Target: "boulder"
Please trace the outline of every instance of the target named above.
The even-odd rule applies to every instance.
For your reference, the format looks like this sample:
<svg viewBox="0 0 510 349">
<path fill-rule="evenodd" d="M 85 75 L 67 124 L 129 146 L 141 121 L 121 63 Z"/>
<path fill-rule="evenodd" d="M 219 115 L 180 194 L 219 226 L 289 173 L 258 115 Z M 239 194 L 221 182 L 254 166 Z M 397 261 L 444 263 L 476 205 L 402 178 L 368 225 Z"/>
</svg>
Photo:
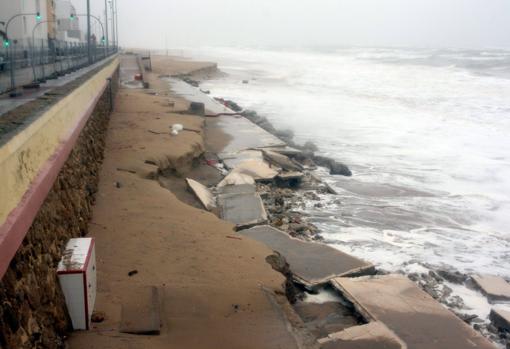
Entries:
<svg viewBox="0 0 510 349">
<path fill-rule="evenodd" d="M 330 158 L 322 156 L 314 156 L 313 159 L 318 166 L 321 166 L 326 167 L 330 169 L 330 174 L 335 175 L 339 175 L 349 176 L 353 175 L 349 168 L 345 165 Z"/>
</svg>

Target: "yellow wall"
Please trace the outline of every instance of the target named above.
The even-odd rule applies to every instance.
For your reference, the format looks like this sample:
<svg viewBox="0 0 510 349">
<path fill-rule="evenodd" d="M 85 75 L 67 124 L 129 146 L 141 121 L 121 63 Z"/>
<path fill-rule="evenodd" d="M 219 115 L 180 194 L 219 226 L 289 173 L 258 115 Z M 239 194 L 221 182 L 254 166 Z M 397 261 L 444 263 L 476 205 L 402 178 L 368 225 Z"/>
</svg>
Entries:
<svg viewBox="0 0 510 349">
<path fill-rule="evenodd" d="M 0 226 L 4 223 L 8 215 L 18 204 L 26 191 L 40 170 L 66 136 L 79 121 L 81 115 L 86 109 L 89 104 L 98 94 L 104 85 L 107 78 L 111 76 L 120 62 L 116 59 L 78 88 L 57 103 L 34 121 L 24 130 L 15 136 L 0 148 Z"/>
</svg>

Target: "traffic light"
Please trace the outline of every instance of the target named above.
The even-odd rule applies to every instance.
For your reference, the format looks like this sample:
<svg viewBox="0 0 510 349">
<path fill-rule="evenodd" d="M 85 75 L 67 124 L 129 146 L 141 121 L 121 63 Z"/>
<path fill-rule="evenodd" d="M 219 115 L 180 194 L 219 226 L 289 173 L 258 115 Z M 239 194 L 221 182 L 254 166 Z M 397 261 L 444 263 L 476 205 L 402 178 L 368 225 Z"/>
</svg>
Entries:
<svg viewBox="0 0 510 349">
<path fill-rule="evenodd" d="M 104 36 L 101 38 L 101 41 L 104 45 L 105 41 L 106 41 Z"/>
<path fill-rule="evenodd" d="M 70 20 L 74 20 L 75 18 L 75 14 L 71 13 L 70 18 Z"/>
<path fill-rule="evenodd" d="M 6 48 L 8 48 L 10 45 L 10 41 L 7 39 L 6 38 L 3 42 L 3 46 Z"/>
<path fill-rule="evenodd" d="M 39 21 L 40 21 L 42 17 L 41 18 L 40 12 L 37 12 L 36 15 L 36 20 Z"/>
</svg>

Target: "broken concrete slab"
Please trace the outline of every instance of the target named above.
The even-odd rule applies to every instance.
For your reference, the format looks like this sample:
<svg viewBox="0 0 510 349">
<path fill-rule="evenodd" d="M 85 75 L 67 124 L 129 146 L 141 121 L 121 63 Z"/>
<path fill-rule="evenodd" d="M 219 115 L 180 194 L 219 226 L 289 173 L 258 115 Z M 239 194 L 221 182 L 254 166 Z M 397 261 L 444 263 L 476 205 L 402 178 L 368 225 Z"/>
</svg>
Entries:
<svg viewBox="0 0 510 349">
<path fill-rule="evenodd" d="M 143 335 L 159 335 L 161 326 L 159 293 L 157 288 L 153 286 L 148 287 L 141 287 L 134 291 L 133 295 L 128 302 L 122 304 L 121 313 L 121 319 L 119 331 L 125 333 Z"/>
<path fill-rule="evenodd" d="M 502 277 L 489 275 L 476 275 L 472 277 L 474 282 L 488 298 L 489 302 L 506 301 L 510 301 L 510 284 L 504 279 Z"/>
<path fill-rule="evenodd" d="M 343 296 L 351 302 L 359 313 L 368 321 L 378 321 L 382 323 L 398 336 L 409 348 L 422 349 L 430 349 L 433 342 L 432 347 L 438 349 L 464 349 L 468 348 L 487 349 L 496 349 L 489 341 L 469 326 L 425 292 L 405 276 L 399 275 L 383 275 L 355 278 L 336 278 L 332 280 L 332 285 L 343 294 Z"/>
<path fill-rule="evenodd" d="M 252 160 L 263 161 L 263 153 L 259 150 L 244 150 L 239 152 L 232 154 L 222 160 L 224 164 L 227 169 L 231 170 L 238 166 L 241 163 L 248 160 Z"/>
<path fill-rule="evenodd" d="M 231 172 L 219 183 L 218 183 L 217 187 L 220 188 L 228 186 L 253 185 L 254 185 L 255 181 L 252 176 L 251 176 L 247 174 L 235 172 Z"/>
<path fill-rule="evenodd" d="M 300 186 L 301 183 L 304 176 L 304 174 L 303 173 L 294 171 L 295 172 L 282 172 L 277 175 L 276 180 L 276 184 L 279 186 L 292 187 L 296 187 Z"/>
<path fill-rule="evenodd" d="M 248 227 L 258 224 L 262 224 L 266 223 L 268 219 L 266 210 L 259 194 L 257 193 L 236 193 L 232 194 L 222 194 L 218 196 L 218 206 L 220 210 L 220 217 L 235 224 L 237 229 Z"/>
<path fill-rule="evenodd" d="M 240 185 L 231 185 L 225 186 L 218 188 L 219 193 L 222 194 L 240 194 L 255 193 L 256 191 L 256 186 L 252 184 L 242 184 Z"/>
<path fill-rule="evenodd" d="M 330 334 L 325 338 L 319 339 L 318 342 L 322 344 L 320 349 L 354 349 L 358 348 L 363 349 L 407 349 L 406 344 L 381 322 L 375 321 L 370 323 L 358 326 L 351 327 L 339 332 Z"/>
<path fill-rule="evenodd" d="M 270 162 L 287 171 L 301 171 L 303 168 L 299 165 L 291 160 L 291 159 L 284 155 L 270 150 L 267 150 L 263 149 L 263 153 L 264 157 L 265 158 Z"/>
<path fill-rule="evenodd" d="M 266 163 L 262 161 L 254 160 L 248 160 L 243 162 L 236 166 L 236 168 L 231 172 L 244 174 L 253 177 L 255 181 L 270 181 L 274 179 L 278 175 L 278 171 L 271 167 Z"/>
<path fill-rule="evenodd" d="M 206 209 L 210 211 L 216 207 L 216 202 L 212 193 L 209 189 L 200 183 L 187 177 L 186 181 L 189 187 L 204 207 Z"/>
<path fill-rule="evenodd" d="M 313 242 L 307 242 L 294 238 L 284 232 L 270 226 L 264 225 L 240 231 L 238 232 L 242 235 L 250 237 L 265 244 L 270 248 L 280 253 L 286 260 L 289 265 L 294 277 L 295 281 L 309 288 L 315 287 L 328 282 L 332 278 L 340 276 L 366 275 L 374 273 L 375 269 L 372 264 L 342 252 L 327 245 Z"/>
<path fill-rule="evenodd" d="M 492 323 L 495 327 L 499 329 L 509 331 L 510 333 L 510 309 L 497 308 L 493 308 L 490 313 L 489 317 Z"/>
</svg>

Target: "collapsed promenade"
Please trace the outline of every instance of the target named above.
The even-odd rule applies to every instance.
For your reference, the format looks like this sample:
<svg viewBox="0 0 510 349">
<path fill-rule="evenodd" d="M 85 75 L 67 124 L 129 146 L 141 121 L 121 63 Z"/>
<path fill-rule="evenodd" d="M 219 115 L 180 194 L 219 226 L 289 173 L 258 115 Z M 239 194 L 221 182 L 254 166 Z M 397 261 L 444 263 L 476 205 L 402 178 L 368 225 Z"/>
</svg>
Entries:
<svg viewBox="0 0 510 349">
<path fill-rule="evenodd" d="M 321 186 L 320 181 L 307 175 L 307 169 L 292 158 L 300 152 L 188 84 L 170 76 L 215 74 L 216 66 L 210 63 L 175 60 L 170 57 L 153 57 L 153 71 L 146 71 L 139 57 L 127 53 L 114 62 L 107 75 L 119 80 L 119 89 L 109 114 L 108 99 L 104 99 L 103 123 L 85 139 L 79 154 L 70 154 L 77 161 L 63 169 L 66 178 L 74 176 L 73 168 L 92 172 L 98 183 L 67 183 L 60 176 L 57 180 L 57 216 L 77 215 L 81 218 L 60 229 L 49 252 L 39 251 L 48 231 L 42 229 L 35 240 L 30 233 L 7 271 L 2 287 L 9 292 L 0 293 L 2 302 L 27 313 L 16 326 L 7 321 L 10 315 L 2 310 L 2 324 L 14 328 L 0 346 L 17 347 L 122 348 L 347 348 L 495 348 L 491 343 L 405 277 L 397 275 L 378 275 L 373 265 L 322 244 L 292 237 L 273 226 L 267 202 L 272 201 L 269 189 L 281 186 L 283 191 L 289 191 L 296 185 Z M 51 276 L 66 238 L 83 235 L 95 237 L 98 282 L 93 323 L 89 331 L 71 332 L 60 292 Z M 50 280 L 45 283 L 34 273 L 24 279 L 20 274 L 27 272 L 24 256 L 42 253 L 39 272 Z M 336 294 L 336 299 L 318 302 L 308 301 L 306 297 L 323 287 Z M 49 295 L 33 295 L 27 285 L 33 288 L 52 286 Z M 36 226 L 64 225 L 61 221 L 47 213 L 49 223 L 36 221 Z M 27 300 L 13 300 L 20 290 L 26 291 Z M 92 155 L 86 152 L 96 141 L 101 145 Z M 65 212 L 66 205 L 74 206 L 75 211 Z M 44 342 L 37 333 L 53 339 Z M 37 314 L 37 303 L 46 310 Z M 69 203 L 78 200 L 84 204 Z"/>
<path fill-rule="evenodd" d="M 204 103 L 206 114 L 233 113 L 196 89 L 175 80 L 167 80 L 165 75 L 188 74 L 198 70 L 207 71 L 207 64 L 174 62 L 160 58 L 153 63 L 155 72 L 143 72 L 150 89 L 123 89 L 118 97 L 108 133 L 105 157 L 90 234 L 96 237 L 99 259 L 98 270 L 100 290 L 96 308 L 106 313 L 106 319 L 91 331 L 72 335 L 70 348 L 86 348 L 92 343 L 98 348 L 113 348 L 123 344 L 132 347 L 152 347 L 185 346 L 191 348 L 217 347 L 238 348 L 355 348 L 368 346 L 372 348 L 430 348 L 431 342 L 435 348 L 493 348 L 489 342 L 403 276 L 349 278 L 373 273 L 373 266 L 320 244 L 304 242 L 281 235 L 275 228 L 268 228 L 263 207 L 248 204 L 253 198 L 253 188 L 236 182 L 218 190 L 218 203 L 210 202 L 213 193 L 207 187 L 216 186 L 223 177 L 213 165 L 218 161 L 235 173 L 240 163 L 260 160 L 253 149 L 289 150 L 283 142 L 243 118 L 228 116 L 213 118 L 191 115 L 189 102 Z M 293 307 L 289 302 L 287 285 L 289 279 L 309 289 L 330 282 L 352 307 L 344 319 L 324 320 L 322 324 L 310 325 L 315 319 L 333 317 L 341 310 L 321 305 L 298 302 Z M 131 321 L 141 327 L 148 325 L 140 314 L 155 297 L 147 294 L 147 287 L 157 288 L 160 308 L 156 317 L 161 319 L 160 335 L 151 337 L 121 333 L 116 329 Z M 257 181 L 266 179 L 258 166 L 266 161 L 262 160 L 249 170 Z M 274 258 L 281 260 L 282 255 L 291 275 L 275 266 Z M 176 135 L 170 133 L 174 124 L 182 124 L 183 130 Z M 163 63 L 174 69 L 169 73 L 159 68 Z M 128 66 L 130 57 L 124 57 L 120 64 Z M 232 223 L 225 222 L 206 210 L 214 212 Z"/>
</svg>

